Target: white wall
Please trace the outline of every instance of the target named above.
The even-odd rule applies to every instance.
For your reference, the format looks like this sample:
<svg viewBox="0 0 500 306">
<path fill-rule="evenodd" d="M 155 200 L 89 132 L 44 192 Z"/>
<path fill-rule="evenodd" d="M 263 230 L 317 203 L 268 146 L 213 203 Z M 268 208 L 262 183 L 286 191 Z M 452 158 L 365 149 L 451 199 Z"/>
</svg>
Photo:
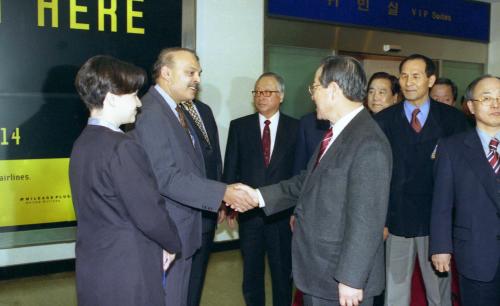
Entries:
<svg viewBox="0 0 500 306">
<path fill-rule="evenodd" d="M 487 73 L 497 76 L 500 76 L 500 3 L 491 3 L 491 17 L 490 36 L 490 40 L 488 56 Z"/>
<path fill-rule="evenodd" d="M 224 157 L 230 120 L 255 112 L 253 111 L 251 91 L 257 77 L 263 72 L 264 50 L 264 0 L 197 0 L 196 50 L 199 56 L 203 72 L 199 99 L 211 106 L 218 126 L 222 153 Z M 228 231 L 223 227 L 217 232 L 216 241 L 231 239 L 238 237 L 235 231 Z"/>
</svg>

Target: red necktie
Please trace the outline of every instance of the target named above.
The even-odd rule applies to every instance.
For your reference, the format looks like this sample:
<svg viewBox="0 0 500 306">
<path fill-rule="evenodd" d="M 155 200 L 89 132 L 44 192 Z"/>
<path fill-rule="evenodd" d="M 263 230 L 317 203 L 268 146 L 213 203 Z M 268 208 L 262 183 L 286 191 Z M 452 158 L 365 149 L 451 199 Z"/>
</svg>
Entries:
<svg viewBox="0 0 500 306">
<path fill-rule="evenodd" d="M 499 144 L 499 140 L 496 138 L 492 138 L 489 144 L 489 148 L 490 150 L 487 156 L 488 161 L 492 167 L 495 174 L 498 174 L 500 168 L 499 155 L 497 151 L 497 148 Z"/>
<path fill-rule="evenodd" d="M 271 143 L 270 130 L 269 126 L 271 122 L 268 120 L 265 121 L 265 126 L 263 130 L 262 141 L 262 145 L 264 157 L 265 166 L 267 167 L 269 165 L 270 161 L 270 151 Z"/>
<path fill-rule="evenodd" d="M 322 156 L 328 147 L 328 145 L 333 135 L 333 130 L 331 126 L 325 133 L 323 139 L 322 139 L 320 148 L 316 161 L 314 168 L 316 168 L 319 163 Z"/>
<path fill-rule="evenodd" d="M 412 113 L 411 125 L 414 130 L 418 133 L 421 131 L 422 127 L 420 122 L 417 116 L 420 112 L 420 111 L 417 107 Z"/>
</svg>

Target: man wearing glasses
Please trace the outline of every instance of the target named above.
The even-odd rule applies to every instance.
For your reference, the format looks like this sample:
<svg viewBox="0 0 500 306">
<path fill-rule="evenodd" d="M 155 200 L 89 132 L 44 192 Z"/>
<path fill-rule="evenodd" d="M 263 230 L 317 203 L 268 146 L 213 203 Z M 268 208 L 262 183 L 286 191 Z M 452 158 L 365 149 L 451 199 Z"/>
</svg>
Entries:
<svg viewBox="0 0 500 306">
<path fill-rule="evenodd" d="M 468 86 L 465 95 L 468 107 L 475 116 L 476 128 L 440 141 L 437 152 L 434 193 L 433 197 L 430 232 L 430 253 L 435 269 L 441 272 L 450 271 L 450 258 L 452 253 L 455 258 L 460 279 L 461 299 L 463 306 L 480 305 L 500 305 L 500 174 L 499 145 L 500 135 L 500 78 L 486 75 L 476 79 Z"/>
<path fill-rule="evenodd" d="M 298 126 L 298 121 L 278 111 L 283 100 L 285 88 L 283 78 L 277 74 L 269 72 L 261 75 L 257 80 L 253 91 L 254 103 L 257 113 L 233 120 L 230 125 L 225 158 L 223 181 L 228 182 L 242 182 L 254 188 L 276 183 L 291 177 L 293 173 L 293 166 Z M 267 218 L 261 209 L 256 209 L 238 216 L 239 225 L 240 245 L 244 263 L 243 274 L 243 292 L 246 305 L 265 306 L 264 278 L 265 264 L 265 254 L 267 253 L 272 280 L 272 287 L 273 305 L 291 305 L 292 290 L 291 273 L 291 232 L 288 221 L 291 215 L 291 209 Z M 235 215 L 231 213 L 228 222 L 234 225 Z"/>
</svg>

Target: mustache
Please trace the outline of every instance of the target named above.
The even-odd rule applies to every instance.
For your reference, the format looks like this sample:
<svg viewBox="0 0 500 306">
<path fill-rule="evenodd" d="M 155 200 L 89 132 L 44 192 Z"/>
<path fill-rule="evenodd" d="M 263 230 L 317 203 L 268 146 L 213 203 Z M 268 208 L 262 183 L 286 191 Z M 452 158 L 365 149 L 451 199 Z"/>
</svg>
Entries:
<svg viewBox="0 0 500 306">
<path fill-rule="evenodd" d="M 192 83 L 187 87 L 193 87 L 197 90 L 201 89 L 200 88 L 200 85 L 197 83 Z"/>
</svg>

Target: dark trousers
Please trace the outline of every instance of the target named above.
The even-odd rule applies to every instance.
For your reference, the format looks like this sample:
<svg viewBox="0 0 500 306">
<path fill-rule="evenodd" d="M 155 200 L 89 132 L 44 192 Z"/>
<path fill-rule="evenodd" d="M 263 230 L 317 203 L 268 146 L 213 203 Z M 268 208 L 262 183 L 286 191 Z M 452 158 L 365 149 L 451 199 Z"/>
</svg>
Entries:
<svg viewBox="0 0 500 306">
<path fill-rule="evenodd" d="M 337 300 L 328 300 L 306 294 L 304 294 L 304 306 L 339 306 L 340 304 L 341 303 Z M 358 305 L 360 306 L 372 306 L 373 304 L 373 298 L 371 297 L 363 300 L 361 304 Z"/>
<path fill-rule="evenodd" d="M 500 263 L 499 261 L 496 274 L 493 280 L 489 282 L 484 282 L 472 280 L 460 275 L 459 281 L 462 306 L 481 306 L 483 305 L 500 306 Z"/>
<path fill-rule="evenodd" d="M 164 288 L 165 298 L 165 305 L 172 306 L 186 306 L 187 302 L 189 281 L 190 270 L 191 272 L 192 256 L 187 259 L 183 258 L 176 258 L 169 268 L 166 275 L 166 284 Z"/>
<path fill-rule="evenodd" d="M 215 224 L 212 229 L 206 232 L 202 232 L 202 241 L 201 248 L 196 251 L 192 258 L 192 264 L 190 277 L 189 284 L 189 292 L 187 306 L 199 306 L 206 274 L 207 268 L 210 252 L 212 246 L 215 233 Z M 211 220 L 203 220 L 203 222 L 211 222 Z"/>
<path fill-rule="evenodd" d="M 273 306 L 289 306 L 292 302 L 291 256 L 291 232 L 289 226 L 289 216 L 284 216 L 278 219 L 272 219 L 265 217 L 262 211 L 256 211 L 251 215 L 240 217 L 239 225 L 240 245 L 244 263 L 243 272 L 243 294 L 247 306 L 265 306 L 265 300 L 264 278 L 265 270 L 265 255 L 267 254 L 271 275 L 273 300 Z"/>
</svg>

